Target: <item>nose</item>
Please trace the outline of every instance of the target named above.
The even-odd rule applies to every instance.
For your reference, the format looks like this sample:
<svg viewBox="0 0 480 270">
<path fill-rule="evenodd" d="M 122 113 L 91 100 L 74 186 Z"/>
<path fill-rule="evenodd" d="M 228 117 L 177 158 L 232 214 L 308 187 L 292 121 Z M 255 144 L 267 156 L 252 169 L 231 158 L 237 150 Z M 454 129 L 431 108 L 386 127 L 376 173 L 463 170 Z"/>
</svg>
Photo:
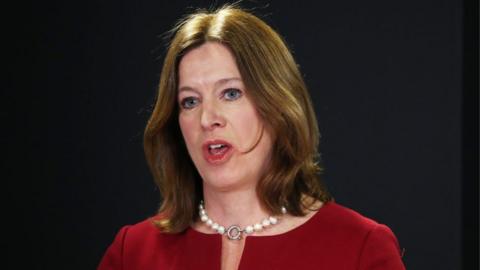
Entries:
<svg viewBox="0 0 480 270">
<path fill-rule="evenodd" d="M 202 104 L 201 121 L 201 125 L 204 130 L 212 130 L 216 128 L 225 126 L 226 121 L 225 121 L 223 114 L 218 106 L 215 102 L 205 101 Z"/>
</svg>

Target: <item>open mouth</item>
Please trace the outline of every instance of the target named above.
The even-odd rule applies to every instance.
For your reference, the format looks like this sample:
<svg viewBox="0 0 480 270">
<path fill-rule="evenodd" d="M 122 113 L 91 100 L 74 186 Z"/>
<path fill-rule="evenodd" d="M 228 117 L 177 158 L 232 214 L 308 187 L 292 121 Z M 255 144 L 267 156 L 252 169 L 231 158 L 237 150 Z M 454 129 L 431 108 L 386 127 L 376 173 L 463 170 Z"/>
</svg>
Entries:
<svg viewBox="0 0 480 270">
<path fill-rule="evenodd" d="M 212 144 L 208 145 L 208 150 L 211 155 L 220 155 L 228 151 L 229 147 L 227 144 Z"/>
<path fill-rule="evenodd" d="M 226 162 L 230 157 L 232 152 L 233 146 L 228 143 L 222 140 L 213 140 L 215 141 L 210 141 L 204 144 L 204 158 L 210 163 L 216 165 Z"/>
</svg>

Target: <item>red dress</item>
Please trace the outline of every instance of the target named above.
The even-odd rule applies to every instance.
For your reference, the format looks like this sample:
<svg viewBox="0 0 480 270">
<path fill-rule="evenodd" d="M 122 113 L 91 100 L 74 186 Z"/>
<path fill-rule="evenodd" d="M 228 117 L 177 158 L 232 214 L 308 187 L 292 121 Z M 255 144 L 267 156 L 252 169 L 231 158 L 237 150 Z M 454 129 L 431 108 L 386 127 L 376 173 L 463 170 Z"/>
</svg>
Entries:
<svg viewBox="0 0 480 270">
<path fill-rule="evenodd" d="M 322 207 L 305 223 L 294 229 L 285 233 L 271 236 L 248 236 L 245 240 L 245 244 L 238 270 L 264 269 L 287 270 L 319 269 L 332 270 L 372 270 L 376 269 L 389 270 L 405 269 L 401 257 L 401 252 L 396 238 L 392 232 L 387 226 L 380 224 L 334 202 L 329 202 Z M 179 234 L 167 234 L 159 232 L 151 222 L 151 218 L 132 226 L 126 226 L 121 229 L 106 252 L 98 267 L 98 270 L 139 270 L 188 269 L 197 270 L 201 269 L 216 270 L 221 269 L 221 234 L 205 234 L 190 228 Z"/>
</svg>

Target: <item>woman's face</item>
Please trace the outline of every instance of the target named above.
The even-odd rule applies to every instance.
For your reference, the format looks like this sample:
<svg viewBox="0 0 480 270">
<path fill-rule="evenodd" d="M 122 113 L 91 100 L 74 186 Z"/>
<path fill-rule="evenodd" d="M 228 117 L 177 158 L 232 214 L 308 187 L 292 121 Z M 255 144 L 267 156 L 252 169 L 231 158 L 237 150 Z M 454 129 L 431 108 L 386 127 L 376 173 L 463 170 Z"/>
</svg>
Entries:
<svg viewBox="0 0 480 270">
<path fill-rule="evenodd" d="M 179 64 L 179 77 L 178 100 L 180 109 L 179 118 L 179 124 L 189 153 L 199 173 L 204 180 L 204 184 L 220 190 L 228 190 L 254 187 L 264 171 L 270 159 L 272 143 L 270 135 L 259 116 L 253 103 L 248 96 L 235 60 L 229 49 L 220 43 L 209 42 L 188 52 L 181 60 Z"/>
</svg>

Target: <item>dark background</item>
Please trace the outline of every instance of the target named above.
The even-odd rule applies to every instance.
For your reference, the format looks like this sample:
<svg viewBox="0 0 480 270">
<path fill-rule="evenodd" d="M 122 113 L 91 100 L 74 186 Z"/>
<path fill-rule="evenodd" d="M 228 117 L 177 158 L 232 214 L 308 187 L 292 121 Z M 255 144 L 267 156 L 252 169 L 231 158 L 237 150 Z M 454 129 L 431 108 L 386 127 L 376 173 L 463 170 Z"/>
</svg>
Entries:
<svg viewBox="0 0 480 270">
<path fill-rule="evenodd" d="M 336 201 L 391 227 L 406 251 L 404 259 L 407 269 L 478 269 L 478 1 L 358 1 L 270 1 L 244 1 L 243 7 L 257 7 L 255 12 L 284 36 L 299 64 L 314 101 L 322 137 L 320 148 L 325 169 L 324 178 Z M 155 213 L 160 199 L 143 157 L 142 133 L 154 99 L 166 43 L 160 38 L 181 16 L 197 7 L 210 7 L 212 1 L 117 1 L 103 2 L 38 1 L 34 4 L 23 3 L 4 9 L 3 23 L 7 58 L 15 57 L 8 67 L 2 93 L 2 121 L 6 127 L 2 135 L 2 179 L 6 186 L 5 207 L 9 217 L 3 221 L 8 269 L 94 269 L 121 225 L 136 223 Z"/>
</svg>

